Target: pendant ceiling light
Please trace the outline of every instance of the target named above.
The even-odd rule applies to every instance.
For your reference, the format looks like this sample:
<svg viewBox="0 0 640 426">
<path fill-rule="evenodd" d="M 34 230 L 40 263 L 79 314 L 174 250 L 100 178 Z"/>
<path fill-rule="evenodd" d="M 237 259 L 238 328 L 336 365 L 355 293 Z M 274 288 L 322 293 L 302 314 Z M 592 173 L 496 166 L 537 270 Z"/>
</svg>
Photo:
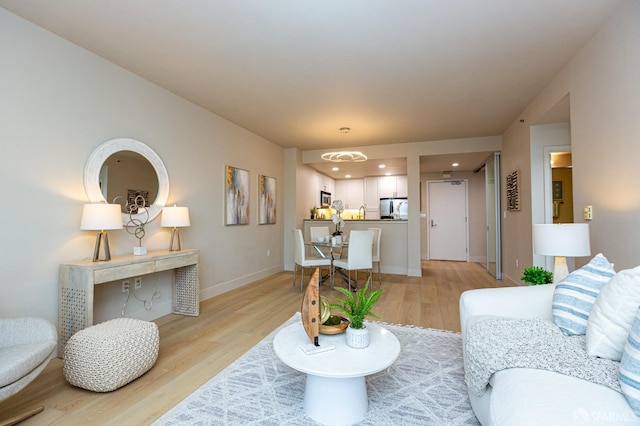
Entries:
<svg viewBox="0 0 640 426">
<path fill-rule="evenodd" d="M 336 151 L 334 152 L 329 152 L 322 154 L 321 158 L 328 161 L 337 162 L 363 162 L 367 160 L 367 156 L 361 152 L 357 151 Z M 344 135 L 343 138 L 347 136 L 346 135 L 351 129 L 347 127 L 343 127 L 338 130 Z"/>
</svg>

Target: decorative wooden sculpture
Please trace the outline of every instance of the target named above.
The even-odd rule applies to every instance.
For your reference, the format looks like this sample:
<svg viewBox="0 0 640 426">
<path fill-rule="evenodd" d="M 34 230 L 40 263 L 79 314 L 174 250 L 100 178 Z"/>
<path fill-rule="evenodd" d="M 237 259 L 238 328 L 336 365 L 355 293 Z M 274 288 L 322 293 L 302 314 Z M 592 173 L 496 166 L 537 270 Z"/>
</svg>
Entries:
<svg viewBox="0 0 640 426">
<path fill-rule="evenodd" d="M 319 270 L 317 267 L 307 287 L 302 301 L 301 312 L 303 326 L 312 343 L 316 346 L 319 346 L 318 339 L 319 332 L 320 312 L 319 283 Z"/>
</svg>

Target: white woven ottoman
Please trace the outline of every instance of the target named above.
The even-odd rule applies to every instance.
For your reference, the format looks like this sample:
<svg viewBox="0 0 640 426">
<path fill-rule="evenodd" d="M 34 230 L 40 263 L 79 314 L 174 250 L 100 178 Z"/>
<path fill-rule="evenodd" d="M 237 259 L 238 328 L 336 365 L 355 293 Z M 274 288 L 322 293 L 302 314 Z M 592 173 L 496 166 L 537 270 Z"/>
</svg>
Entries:
<svg viewBox="0 0 640 426">
<path fill-rule="evenodd" d="M 118 318 L 89 327 L 78 332 L 71 337 L 65 346 L 63 364 L 63 372 L 66 379 L 69 383 L 75 386 L 97 392 L 108 392 L 119 388 L 138 378 L 150 369 L 157 360 L 159 348 L 159 332 L 156 323 L 130 318 Z"/>
</svg>

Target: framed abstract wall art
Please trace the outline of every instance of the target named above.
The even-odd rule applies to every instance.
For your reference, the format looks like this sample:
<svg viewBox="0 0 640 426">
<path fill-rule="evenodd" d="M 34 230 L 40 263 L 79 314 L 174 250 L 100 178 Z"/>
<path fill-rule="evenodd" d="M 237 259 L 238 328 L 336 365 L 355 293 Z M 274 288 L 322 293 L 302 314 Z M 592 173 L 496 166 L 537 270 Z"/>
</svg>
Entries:
<svg viewBox="0 0 640 426">
<path fill-rule="evenodd" d="M 520 203 L 520 170 L 516 170 L 508 175 L 506 181 L 507 208 L 508 211 L 520 211 L 521 206 Z"/>
<path fill-rule="evenodd" d="M 249 224 L 250 199 L 249 194 L 249 171 L 226 165 L 226 171 L 225 187 L 225 225 L 242 225 Z"/>
<path fill-rule="evenodd" d="M 262 175 L 258 175 L 258 193 L 259 191 L 258 210 L 259 224 L 276 224 L 276 180 L 275 178 Z"/>
</svg>

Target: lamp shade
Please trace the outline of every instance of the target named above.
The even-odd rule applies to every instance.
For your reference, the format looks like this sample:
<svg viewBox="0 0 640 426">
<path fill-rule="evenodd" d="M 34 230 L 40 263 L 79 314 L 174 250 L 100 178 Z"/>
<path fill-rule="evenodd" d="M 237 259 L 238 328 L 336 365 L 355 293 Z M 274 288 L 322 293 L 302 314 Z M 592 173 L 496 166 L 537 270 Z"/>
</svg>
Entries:
<svg viewBox="0 0 640 426">
<path fill-rule="evenodd" d="M 120 205 L 116 204 L 97 203 L 95 204 L 86 204 L 83 206 L 83 210 L 80 229 L 85 230 L 107 230 L 122 229 L 123 227 L 121 208 Z"/>
<path fill-rule="evenodd" d="M 188 207 L 183 207 L 173 206 L 171 207 L 164 207 L 162 211 L 162 215 L 161 224 L 162 227 L 186 227 L 190 226 L 190 221 Z"/>
<path fill-rule="evenodd" d="M 590 255 L 590 247 L 589 226 L 585 223 L 574 223 L 570 224 L 533 224 L 534 253 L 539 255 L 550 256 L 577 257 Z"/>
</svg>

